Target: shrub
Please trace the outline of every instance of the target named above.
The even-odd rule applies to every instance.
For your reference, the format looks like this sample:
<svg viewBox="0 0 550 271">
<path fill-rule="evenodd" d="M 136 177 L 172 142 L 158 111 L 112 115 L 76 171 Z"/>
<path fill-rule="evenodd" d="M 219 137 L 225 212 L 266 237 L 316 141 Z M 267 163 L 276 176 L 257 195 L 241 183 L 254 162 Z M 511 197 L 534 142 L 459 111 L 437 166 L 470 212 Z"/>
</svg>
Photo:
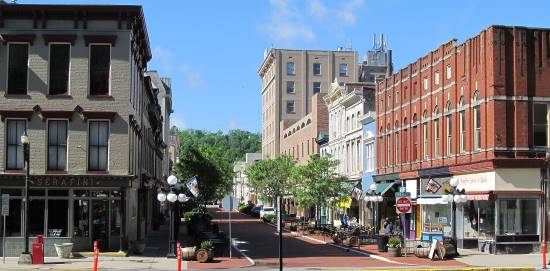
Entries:
<svg viewBox="0 0 550 271">
<path fill-rule="evenodd" d="M 250 205 L 246 204 L 248 205 L 242 205 L 238 207 L 238 211 L 245 214 L 250 213 L 250 212 L 253 207 L 254 206 Z"/>
<path fill-rule="evenodd" d="M 205 240 L 201 242 L 201 249 L 203 249 L 210 250 L 214 248 L 213 243 L 211 240 Z"/>
<path fill-rule="evenodd" d="M 276 217 L 276 216 L 271 214 L 267 214 L 263 216 L 262 220 L 265 222 L 269 222 L 273 223 L 275 221 Z"/>
<path fill-rule="evenodd" d="M 401 246 L 401 241 L 399 237 L 400 236 L 391 236 L 388 241 L 388 242 L 387 246 L 390 248 L 400 248 Z"/>
<path fill-rule="evenodd" d="M 190 221 L 192 220 L 200 214 L 198 212 L 190 211 L 189 212 L 185 212 L 183 215 L 183 220 L 186 221 Z"/>
</svg>

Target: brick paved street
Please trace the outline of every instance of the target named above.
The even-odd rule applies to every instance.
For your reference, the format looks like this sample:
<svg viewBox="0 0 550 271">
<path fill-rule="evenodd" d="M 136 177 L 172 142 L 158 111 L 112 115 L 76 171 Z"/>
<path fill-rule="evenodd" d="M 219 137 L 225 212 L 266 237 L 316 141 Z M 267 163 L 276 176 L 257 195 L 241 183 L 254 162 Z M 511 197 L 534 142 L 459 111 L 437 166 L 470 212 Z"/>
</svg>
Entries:
<svg viewBox="0 0 550 271">
<path fill-rule="evenodd" d="M 293 237 L 288 233 L 284 233 L 283 244 L 284 265 L 291 267 L 396 267 L 400 265 L 385 262 L 352 252 L 347 252 L 344 250 L 325 244 L 321 244 L 303 239 Z M 278 237 L 274 227 L 261 222 L 258 218 L 254 218 L 237 213 L 232 213 L 232 220 L 233 238 L 239 249 L 256 262 L 257 266 L 275 267 L 278 263 Z M 227 225 L 227 212 L 217 209 L 210 209 L 214 218 L 225 232 L 228 232 Z"/>
</svg>

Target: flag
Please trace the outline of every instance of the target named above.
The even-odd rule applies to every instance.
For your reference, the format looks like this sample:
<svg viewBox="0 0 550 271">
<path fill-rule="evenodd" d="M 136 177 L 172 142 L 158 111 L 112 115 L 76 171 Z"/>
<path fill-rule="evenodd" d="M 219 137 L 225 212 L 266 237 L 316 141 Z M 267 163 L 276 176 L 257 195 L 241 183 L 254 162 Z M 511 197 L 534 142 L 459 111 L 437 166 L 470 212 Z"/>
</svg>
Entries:
<svg viewBox="0 0 550 271">
<path fill-rule="evenodd" d="M 430 179 L 427 184 L 426 189 L 425 187 L 426 192 L 431 192 L 433 194 L 437 193 L 437 191 L 443 186 L 433 179 Z"/>
<path fill-rule="evenodd" d="M 355 200 L 360 200 L 362 194 L 362 190 L 360 188 L 356 187 L 354 187 L 351 194 L 351 197 L 357 199 Z"/>
<path fill-rule="evenodd" d="M 195 197 L 197 197 L 199 193 L 198 187 L 198 183 L 196 177 L 194 177 L 189 180 L 186 181 L 186 185 L 188 189 L 193 195 Z"/>
</svg>

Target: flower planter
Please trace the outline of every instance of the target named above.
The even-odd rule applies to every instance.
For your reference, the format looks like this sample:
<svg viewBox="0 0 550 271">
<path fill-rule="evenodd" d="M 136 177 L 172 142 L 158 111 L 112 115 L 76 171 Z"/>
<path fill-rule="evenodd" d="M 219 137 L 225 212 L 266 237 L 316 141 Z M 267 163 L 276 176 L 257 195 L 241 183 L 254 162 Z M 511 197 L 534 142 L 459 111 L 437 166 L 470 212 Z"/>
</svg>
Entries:
<svg viewBox="0 0 550 271">
<path fill-rule="evenodd" d="M 198 262 L 204 263 L 209 262 L 213 259 L 213 251 L 211 250 L 203 249 L 199 249 L 196 254 L 196 258 Z"/>
<path fill-rule="evenodd" d="M 396 248 L 388 247 L 388 252 L 389 256 L 398 257 L 402 256 L 401 255 L 401 249 L 400 247 Z"/>
<path fill-rule="evenodd" d="M 182 256 L 183 260 L 188 260 L 186 261 L 195 260 L 196 248 L 197 247 L 186 247 L 182 248 Z"/>
<path fill-rule="evenodd" d="M 57 254 L 59 258 L 70 258 L 73 246 L 73 243 L 64 243 L 60 244 L 54 244 L 56 251 Z"/>
</svg>

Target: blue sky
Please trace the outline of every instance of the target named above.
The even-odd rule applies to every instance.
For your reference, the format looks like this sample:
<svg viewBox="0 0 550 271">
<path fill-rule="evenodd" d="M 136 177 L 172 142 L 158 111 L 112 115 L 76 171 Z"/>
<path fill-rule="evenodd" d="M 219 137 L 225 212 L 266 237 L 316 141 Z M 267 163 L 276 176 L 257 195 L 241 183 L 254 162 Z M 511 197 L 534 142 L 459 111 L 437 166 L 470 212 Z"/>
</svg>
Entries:
<svg viewBox="0 0 550 271">
<path fill-rule="evenodd" d="M 174 99 L 174 112 L 171 122 L 181 128 L 193 128 L 213 131 L 235 129 L 242 129 L 257 132 L 261 130 L 261 83 L 257 74 L 257 70 L 262 61 L 264 49 L 271 46 L 280 48 L 335 50 L 337 46 L 347 46 L 351 43 L 354 50 L 358 50 L 361 56 L 371 47 L 373 33 L 383 33 L 389 38 L 389 46 L 393 50 L 394 66 L 398 69 L 455 37 L 460 43 L 492 24 L 517 25 L 550 28 L 549 13 L 550 1 L 470 0 L 466 1 L 352 0 L 339 1 L 317 0 L 231 0 L 203 1 L 181 0 L 107 1 L 23 1 L 18 3 L 67 3 L 140 4 L 144 7 L 153 56 L 148 68 L 158 70 L 162 75 L 171 77 Z"/>
</svg>

